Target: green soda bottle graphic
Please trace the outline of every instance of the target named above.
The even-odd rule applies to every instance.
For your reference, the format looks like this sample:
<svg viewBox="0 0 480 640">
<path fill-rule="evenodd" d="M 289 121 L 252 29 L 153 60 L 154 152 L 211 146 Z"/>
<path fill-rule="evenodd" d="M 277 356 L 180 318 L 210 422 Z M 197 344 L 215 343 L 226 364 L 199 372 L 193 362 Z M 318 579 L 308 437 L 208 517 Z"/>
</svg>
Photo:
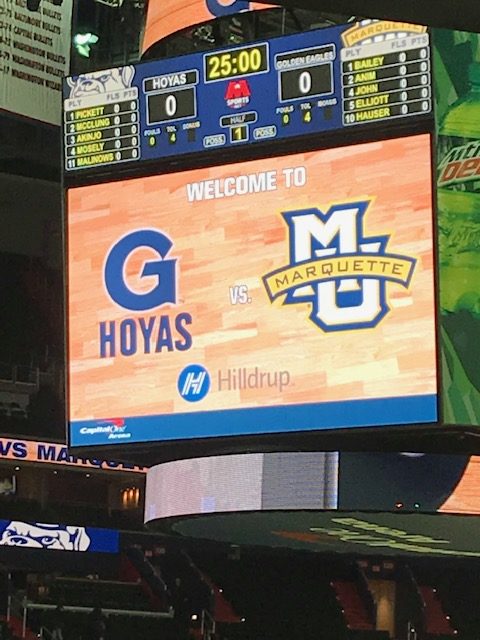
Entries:
<svg viewBox="0 0 480 640">
<path fill-rule="evenodd" d="M 438 146 L 438 165 L 437 186 L 439 233 L 440 278 L 440 304 L 443 312 L 457 312 L 465 310 L 480 318 L 480 62 L 475 62 L 469 66 L 469 92 L 450 107 L 439 127 Z"/>
</svg>

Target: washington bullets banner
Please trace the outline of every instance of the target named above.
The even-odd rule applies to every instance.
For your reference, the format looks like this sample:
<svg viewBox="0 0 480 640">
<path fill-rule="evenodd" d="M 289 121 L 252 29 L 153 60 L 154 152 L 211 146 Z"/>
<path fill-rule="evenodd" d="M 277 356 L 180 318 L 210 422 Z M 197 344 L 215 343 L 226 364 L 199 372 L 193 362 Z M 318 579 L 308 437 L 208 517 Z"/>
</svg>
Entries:
<svg viewBox="0 0 480 640">
<path fill-rule="evenodd" d="M 62 119 L 61 99 L 62 89 L 62 78 L 68 73 L 70 66 L 71 29 L 73 0 L 64 0 L 60 3 L 49 0 L 42 0 L 37 11 L 29 11 L 26 0 L 0 0 L 0 108 L 24 116 L 60 126 Z"/>
<path fill-rule="evenodd" d="M 430 143 L 427 134 L 411 137 L 187 172 L 70 189 L 68 196 L 69 289 L 69 369 L 71 444 L 75 446 L 230 435 L 429 422 L 436 421 L 436 367 L 434 317 Z"/>
</svg>

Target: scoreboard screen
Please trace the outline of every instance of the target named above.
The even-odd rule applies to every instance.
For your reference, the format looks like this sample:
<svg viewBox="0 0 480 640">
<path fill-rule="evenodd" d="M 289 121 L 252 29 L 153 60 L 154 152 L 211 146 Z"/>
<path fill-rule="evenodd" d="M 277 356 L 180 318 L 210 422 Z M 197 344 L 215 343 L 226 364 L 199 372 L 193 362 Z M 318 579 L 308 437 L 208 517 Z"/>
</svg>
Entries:
<svg viewBox="0 0 480 640">
<path fill-rule="evenodd" d="M 228 436 L 429 423 L 437 422 L 437 397 L 430 135 L 417 135 L 240 163 L 69 188 L 67 193 L 69 374 L 70 445 L 79 447 Z M 155 114 L 168 107 L 151 106 Z"/>
<path fill-rule="evenodd" d="M 385 21 L 371 21 L 369 25 L 361 24 L 339 26 L 276 38 L 263 42 L 118 68 L 67 78 L 64 84 L 64 127 L 65 169 L 68 174 L 130 162 L 136 163 L 254 143 L 263 143 L 354 127 L 383 124 L 402 118 L 430 116 L 432 107 L 429 35 L 424 27 Z"/>
</svg>

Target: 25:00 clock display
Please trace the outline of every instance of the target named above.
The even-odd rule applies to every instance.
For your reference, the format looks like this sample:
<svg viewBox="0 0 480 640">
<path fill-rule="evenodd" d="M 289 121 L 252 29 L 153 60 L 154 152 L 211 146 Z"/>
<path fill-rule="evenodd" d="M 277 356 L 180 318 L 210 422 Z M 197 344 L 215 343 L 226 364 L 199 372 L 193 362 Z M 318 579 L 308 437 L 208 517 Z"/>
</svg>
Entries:
<svg viewBox="0 0 480 640">
<path fill-rule="evenodd" d="M 233 49 L 223 52 L 222 51 L 206 55 L 204 59 L 205 67 L 205 82 L 217 81 L 240 76 L 251 75 L 269 71 L 268 50 L 268 45 L 264 43 L 248 47 Z"/>
</svg>

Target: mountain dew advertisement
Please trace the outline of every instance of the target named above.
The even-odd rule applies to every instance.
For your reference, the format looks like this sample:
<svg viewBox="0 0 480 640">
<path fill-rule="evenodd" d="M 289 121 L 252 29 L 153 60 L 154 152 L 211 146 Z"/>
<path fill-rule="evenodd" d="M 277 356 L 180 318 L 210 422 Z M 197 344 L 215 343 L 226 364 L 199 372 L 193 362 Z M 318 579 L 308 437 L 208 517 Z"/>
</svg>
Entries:
<svg viewBox="0 0 480 640">
<path fill-rule="evenodd" d="M 443 410 L 444 422 L 448 424 L 480 425 L 480 369 L 479 365 L 480 323 L 480 35 L 457 31 L 437 30 L 435 34 L 434 63 L 435 69 L 437 148 L 437 196 L 439 237 L 441 330 L 443 386 L 444 393 Z"/>
</svg>

